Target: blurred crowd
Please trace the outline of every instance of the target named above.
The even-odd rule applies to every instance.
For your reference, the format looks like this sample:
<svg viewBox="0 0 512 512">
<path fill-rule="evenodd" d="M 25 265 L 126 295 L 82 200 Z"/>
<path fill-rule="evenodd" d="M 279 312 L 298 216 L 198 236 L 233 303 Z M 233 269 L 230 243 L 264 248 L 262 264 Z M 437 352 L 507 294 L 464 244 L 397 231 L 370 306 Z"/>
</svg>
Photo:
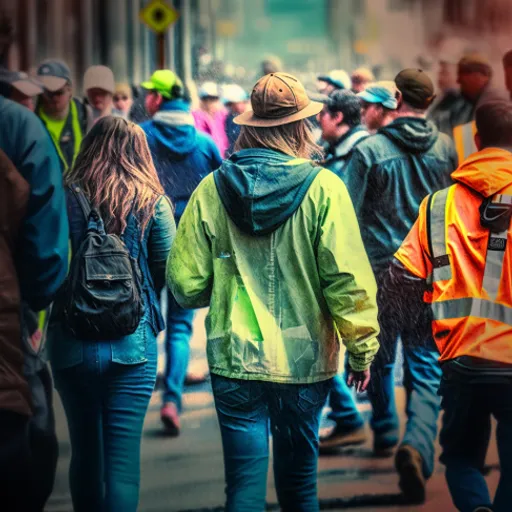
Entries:
<svg viewBox="0 0 512 512">
<path fill-rule="evenodd" d="M 510 178 L 500 178 L 504 168 L 510 170 L 512 51 L 503 56 L 506 84 L 494 83 L 492 66 L 483 54 L 469 53 L 438 62 L 437 87 L 422 69 L 409 68 L 377 82 L 370 69 L 332 70 L 317 75 L 316 90 L 306 90 L 298 79 L 284 72 L 279 59 L 265 59 L 253 90 L 220 79 L 187 84 L 171 69 L 158 69 L 141 84 L 118 83 L 111 68 L 94 64 L 83 75 L 83 91 L 77 91 L 67 62 L 45 59 L 32 74 L 0 67 L 1 161 L 4 171 L 3 198 L 13 222 L 3 224 L 5 264 L 24 276 L 7 282 L 24 315 L 15 321 L 7 299 L 2 305 L 16 332 L 0 337 L 5 380 L 12 388 L 0 410 L 7 437 L 26 457 L 14 458 L 7 443 L 0 443 L 0 477 L 16 481 L 35 466 L 48 477 L 37 482 L 24 510 L 41 510 L 51 491 L 58 453 L 52 409 L 52 380 L 42 347 L 47 340 L 53 376 L 67 415 L 73 453 L 69 478 L 75 510 L 137 510 L 140 444 L 145 413 L 156 381 L 156 335 L 166 328 L 161 419 L 165 435 L 180 435 L 183 390 L 186 379 L 195 308 L 210 306 L 208 354 L 225 455 L 228 509 L 253 510 L 263 500 L 268 458 L 268 421 L 273 424 L 278 495 L 284 510 L 316 511 L 316 454 L 366 442 L 368 433 L 349 385 L 366 392 L 371 406 L 374 456 L 393 456 L 406 503 L 424 503 L 427 483 L 433 472 L 438 415 L 444 407 L 446 416 L 441 438 L 448 483 L 456 508 L 465 511 L 492 511 L 482 471 L 488 439 L 487 413 L 480 395 L 476 414 L 486 416 L 483 427 L 471 426 L 472 439 L 458 438 L 464 412 L 456 401 L 465 385 L 473 385 L 480 358 L 500 363 L 500 392 L 510 388 L 510 349 L 493 350 L 483 318 L 507 300 L 502 298 L 484 310 L 459 313 L 466 323 L 453 329 L 453 317 L 426 318 L 410 297 L 434 305 L 442 292 L 454 299 L 470 299 L 469 277 L 463 273 L 481 244 L 466 259 L 462 255 L 468 224 L 455 236 L 445 228 L 446 213 L 481 196 L 492 198 L 467 216 L 509 199 Z M 139 326 L 119 341 L 86 343 L 74 332 L 64 331 L 57 292 L 66 278 L 69 245 L 74 276 L 82 235 L 92 229 L 100 235 L 119 233 L 131 259 L 140 265 L 140 291 L 148 305 Z M 407 424 L 402 436 L 394 396 L 394 375 L 399 339 L 402 343 Z M 502 461 L 502 479 L 493 510 L 504 512 L 510 504 L 510 462 Z M 282 246 L 298 278 L 279 265 L 279 280 L 264 274 L 275 270 L 274 233 L 280 233 Z M 460 249 L 454 289 L 438 288 L 451 268 L 446 246 Z M 90 259 L 83 274 L 97 281 L 121 280 Z M 330 345 L 340 333 L 346 346 L 346 380 L 337 370 L 338 349 Z M 440 362 L 463 362 L 471 379 L 454 382 L 453 366 L 440 366 Z M 285 348 L 272 369 L 265 358 L 275 337 Z M 497 227 L 487 218 L 492 233 L 499 233 L 496 251 L 505 252 L 508 224 Z M 33 411 L 30 457 L 20 434 Z M 505 421 L 498 449 L 510 455 L 510 425 Z M 478 332 L 488 349 L 476 349 L 460 332 Z M 497 293 L 504 257 L 489 264 L 500 271 L 486 284 Z M 433 223 L 436 236 L 427 251 L 422 230 Z M 18 337 L 28 341 L 22 350 L 1 342 Z M 493 414 L 508 418 L 509 408 L 493 402 Z M 451 352 L 443 340 L 451 328 L 457 344 Z M 486 385 L 496 372 L 478 366 Z M 491 319 L 510 326 L 508 311 Z M 484 253 L 479 278 L 488 275 Z M 165 319 L 160 304 L 162 291 L 166 297 Z M 258 329 L 274 324 L 266 338 Z M 270 249 L 260 241 L 272 233 Z M 204 381 L 206 376 L 188 376 L 190 382 Z M 272 315 L 280 299 L 279 322 Z M 327 403 L 322 430 L 318 418 Z M 165 267 L 176 234 L 176 249 Z M 295 443 L 295 461 L 286 443 Z M 480 176 L 490 166 L 493 179 Z M 436 212 L 430 196 L 443 206 Z M 97 218 L 87 201 L 96 202 Z M 18 459 L 15 471 L 7 465 Z"/>
</svg>

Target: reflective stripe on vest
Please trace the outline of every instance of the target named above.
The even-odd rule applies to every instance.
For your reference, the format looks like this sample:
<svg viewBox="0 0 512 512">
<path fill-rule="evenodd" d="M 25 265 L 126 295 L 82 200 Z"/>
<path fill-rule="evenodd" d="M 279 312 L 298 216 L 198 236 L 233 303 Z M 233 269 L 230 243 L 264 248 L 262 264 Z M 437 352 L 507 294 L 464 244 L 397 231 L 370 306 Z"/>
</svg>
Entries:
<svg viewBox="0 0 512 512">
<path fill-rule="evenodd" d="M 454 127 L 453 132 L 453 136 L 457 154 L 458 156 L 459 164 L 465 160 L 473 153 L 477 151 L 477 149 L 474 140 L 474 136 L 476 132 L 476 124 L 473 120 L 472 122 Z"/>
<path fill-rule="evenodd" d="M 512 325 L 512 308 L 505 305 L 483 299 L 475 298 L 463 298 L 431 303 L 431 307 L 435 321 L 457 318 L 474 317 L 478 317 L 497 321 L 505 324 Z"/>
<path fill-rule="evenodd" d="M 429 234 L 432 248 L 433 268 L 433 272 L 428 281 L 433 282 L 452 279 L 452 274 L 449 257 L 447 253 L 446 232 L 447 227 L 446 218 L 446 212 L 448 201 L 448 197 L 453 194 L 454 187 L 453 186 L 435 193 L 430 204 L 430 232 Z"/>
<path fill-rule="evenodd" d="M 491 300 L 496 300 L 502 275 L 503 264 L 508 235 L 508 229 L 498 233 L 490 233 L 489 237 L 484 276 L 482 287 L 487 293 Z M 512 196 L 499 194 L 495 197 L 492 202 L 502 204 L 512 204 Z"/>
</svg>

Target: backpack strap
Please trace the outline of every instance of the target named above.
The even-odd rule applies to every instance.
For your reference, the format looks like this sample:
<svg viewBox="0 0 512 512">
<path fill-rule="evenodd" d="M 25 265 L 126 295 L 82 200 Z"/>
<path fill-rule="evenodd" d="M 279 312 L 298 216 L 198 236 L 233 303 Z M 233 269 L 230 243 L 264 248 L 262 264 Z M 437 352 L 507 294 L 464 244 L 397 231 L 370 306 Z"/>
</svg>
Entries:
<svg viewBox="0 0 512 512">
<path fill-rule="evenodd" d="M 84 215 L 86 223 L 86 229 L 92 227 L 100 233 L 105 234 L 106 230 L 105 229 L 104 223 L 99 211 L 95 208 L 91 208 L 90 203 L 82 188 L 75 184 L 73 184 L 69 187 L 77 200 Z"/>
<path fill-rule="evenodd" d="M 88 199 L 81 188 L 75 184 L 70 184 L 69 188 L 75 197 L 84 215 L 87 224 L 89 219 L 91 211 L 91 207 Z"/>
</svg>

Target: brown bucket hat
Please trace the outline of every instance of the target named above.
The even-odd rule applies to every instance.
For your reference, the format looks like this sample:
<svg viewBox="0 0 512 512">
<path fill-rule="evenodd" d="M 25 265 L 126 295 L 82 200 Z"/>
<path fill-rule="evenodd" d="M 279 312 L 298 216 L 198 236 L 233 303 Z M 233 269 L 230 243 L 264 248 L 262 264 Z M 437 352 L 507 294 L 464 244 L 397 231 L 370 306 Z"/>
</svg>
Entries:
<svg viewBox="0 0 512 512">
<path fill-rule="evenodd" d="M 291 75 L 284 73 L 278 72 L 265 75 L 255 85 L 251 95 L 251 103 L 252 109 L 234 118 L 234 124 L 259 127 L 273 127 L 290 123 L 316 115 L 322 110 L 324 104 L 310 100 L 303 86 L 298 79 Z"/>
</svg>

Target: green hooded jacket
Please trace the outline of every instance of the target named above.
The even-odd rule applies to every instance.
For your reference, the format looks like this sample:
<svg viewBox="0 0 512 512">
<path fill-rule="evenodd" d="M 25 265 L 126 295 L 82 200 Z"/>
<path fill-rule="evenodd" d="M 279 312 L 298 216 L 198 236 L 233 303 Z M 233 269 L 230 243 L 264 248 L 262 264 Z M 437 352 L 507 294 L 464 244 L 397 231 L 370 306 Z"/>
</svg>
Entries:
<svg viewBox="0 0 512 512">
<path fill-rule="evenodd" d="M 369 367 L 379 347 L 375 281 L 363 244 L 351 200 L 343 183 L 335 174 L 306 160 L 293 158 L 272 150 L 249 149 L 240 151 L 224 162 L 219 170 L 205 178 L 193 194 L 181 220 L 167 266 L 167 281 L 178 302 L 186 308 L 211 307 L 206 320 L 208 360 L 211 372 L 225 377 L 286 383 L 312 383 L 334 377 L 338 368 L 340 334 L 347 348 L 351 367 L 359 372 Z"/>
</svg>

